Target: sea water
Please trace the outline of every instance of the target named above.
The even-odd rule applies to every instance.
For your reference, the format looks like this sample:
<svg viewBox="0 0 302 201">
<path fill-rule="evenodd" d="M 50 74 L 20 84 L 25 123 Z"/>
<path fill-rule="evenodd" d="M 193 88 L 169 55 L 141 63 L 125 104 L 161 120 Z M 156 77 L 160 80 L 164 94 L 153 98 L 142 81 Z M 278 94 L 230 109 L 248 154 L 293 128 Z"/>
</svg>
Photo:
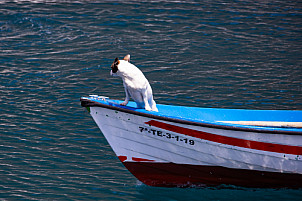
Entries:
<svg viewBox="0 0 302 201">
<path fill-rule="evenodd" d="M 122 58 L 127 54 L 131 54 L 131 62 L 140 68 L 148 79 L 153 89 L 154 97 L 157 103 L 203 107 L 263 109 L 302 109 L 302 5 L 300 1 L 253 0 L 179 1 L 174 0 L 152 1 L 118 1 L 76 0 L 72 1 L 48 0 L 0 0 L 0 140 L 0 200 L 297 200 L 301 199 L 302 191 L 298 189 L 257 189 L 228 186 L 197 188 L 157 188 L 144 185 L 128 172 L 115 155 L 100 131 L 86 110 L 80 106 L 80 97 L 95 94 L 107 96 L 118 99 L 124 99 L 124 91 L 121 79 L 110 76 L 110 66 L 116 57 Z"/>
</svg>

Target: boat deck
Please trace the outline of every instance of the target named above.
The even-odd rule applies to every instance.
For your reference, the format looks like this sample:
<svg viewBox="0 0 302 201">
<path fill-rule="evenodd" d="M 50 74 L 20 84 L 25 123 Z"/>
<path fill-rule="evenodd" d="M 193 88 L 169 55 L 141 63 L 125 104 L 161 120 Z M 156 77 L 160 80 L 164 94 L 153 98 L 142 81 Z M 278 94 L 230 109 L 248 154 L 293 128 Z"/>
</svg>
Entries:
<svg viewBox="0 0 302 201">
<path fill-rule="evenodd" d="M 123 101 L 118 100 L 114 100 L 101 96 L 91 95 L 90 97 L 81 97 L 82 106 L 96 106 L 105 107 L 107 106 L 113 109 L 121 110 L 132 113 L 144 116 L 145 115 L 150 115 L 154 117 L 164 118 L 171 120 L 175 120 L 194 123 L 200 123 L 206 125 L 224 126 L 234 128 L 239 128 L 263 131 L 275 131 L 296 134 L 302 135 L 302 110 L 259 110 L 237 109 L 204 108 L 180 106 L 157 104 L 159 112 L 147 111 L 144 109 L 138 109 L 135 102 L 129 102 L 127 106 L 118 105 Z"/>
</svg>

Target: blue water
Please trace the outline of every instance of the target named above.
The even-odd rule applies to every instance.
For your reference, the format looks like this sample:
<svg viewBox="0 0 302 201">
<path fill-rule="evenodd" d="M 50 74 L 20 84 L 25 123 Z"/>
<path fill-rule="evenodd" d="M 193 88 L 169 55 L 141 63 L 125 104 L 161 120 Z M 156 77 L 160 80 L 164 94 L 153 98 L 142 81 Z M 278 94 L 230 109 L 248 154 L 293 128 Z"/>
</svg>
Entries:
<svg viewBox="0 0 302 201">
<path fill-rule="evenodd" d="M 85 1 L 33 0 L 29 1 L 17 0 L 0 0 L 0 135 L 0 200 L 299 200 L 302 195 L 302 190 L 284 189 L 250 189 L 226 186 L 215 188 L 157 188 L 144 185 L 131 175 L 119 161 L 86 110 L 80 106 L 79 97 L 91 94 L 105 95 L 113 98 L 124 99 L 124 91 L 121 80 L 109 76 L 110 66 L 115 57 L 122 57 L 129 53 L 133 63 L 142 70 L 152 85 L 155 99 L 158 103 L 204 107 L 266 109 L 302 109 L 302 3 L 298 1 L 257 1 L 220 1 L 162 1 L 158 2 L 140 1 Z"/>
</svg>

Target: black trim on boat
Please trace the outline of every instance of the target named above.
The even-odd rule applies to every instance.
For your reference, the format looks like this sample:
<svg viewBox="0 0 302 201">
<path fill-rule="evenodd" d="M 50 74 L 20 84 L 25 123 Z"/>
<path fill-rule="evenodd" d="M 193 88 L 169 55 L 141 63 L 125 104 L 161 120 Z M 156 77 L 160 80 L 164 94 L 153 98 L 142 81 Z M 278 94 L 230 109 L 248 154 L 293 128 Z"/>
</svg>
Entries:
<svg viewBox="0 0 302 201">
<path fill-rule="evenodd" d="M 198 122 L 194 122 L 186 120 L 179 119 L 167 117 L 164 117 L 146 113 L 136 111 L 121 107 L 118 107 L 110 105 L 104 104 L 84 98 L 80 98 L 81 103 L 81 107 L 101 107 L 110 109 L 123 112 L 132 114 L 145 117 L 161 120 L 171 122 L 190 125 L 205 127 L 212 128 L 241 131 L 252 132 L 264 133 L 273 134 L 279 134 L 298 135 L 302 135 L 302 132 L 297 131 L 271 130 L 266 130 L 250 128 L 232 126 L 224 125 L 219 125 L 206 123 Z"/>
</svg>

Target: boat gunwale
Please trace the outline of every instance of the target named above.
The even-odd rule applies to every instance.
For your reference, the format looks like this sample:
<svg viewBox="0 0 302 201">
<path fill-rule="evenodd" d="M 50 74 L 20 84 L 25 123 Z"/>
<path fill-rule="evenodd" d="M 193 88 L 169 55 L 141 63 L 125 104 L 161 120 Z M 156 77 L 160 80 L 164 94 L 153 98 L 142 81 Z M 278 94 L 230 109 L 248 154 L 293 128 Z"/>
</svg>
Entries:
<svg viewBox="0 0 302 201">
<path fill-rule="evenodd" d="M 184 124 L 189 125 L 205 127 L 210 128 L 239 131 L 252 132 L 261 133 L 272 134 L 276 134 L 295 135 L 302 135 L 302 132 L 296 131 L 273 130 L 269 130 L 252 128 L 242 127 L 227 125 L 221 125 L 208 123 L 191 121 L 187 120 L 168 117 L 161 116 L 137 111 L 129 109 L 123 107 L 119 107 L 94 101 L 87 98 L 82 98 L 80 99 L 81 103 L 81 107 L 101 107 L 114 110 L 132 114 L 145 117 L 176 123 Z"/>
</svg>

